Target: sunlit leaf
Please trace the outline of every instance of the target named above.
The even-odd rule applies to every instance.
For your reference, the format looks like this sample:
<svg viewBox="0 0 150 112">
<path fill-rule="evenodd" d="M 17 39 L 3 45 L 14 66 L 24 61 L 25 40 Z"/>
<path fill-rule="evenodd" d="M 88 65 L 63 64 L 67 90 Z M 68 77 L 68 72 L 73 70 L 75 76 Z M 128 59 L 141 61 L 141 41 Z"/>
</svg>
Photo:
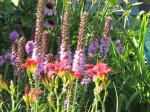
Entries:
<svg viewBox="0 0 150 112">
<path fill-rule="evenodd" d="M 19 2 L 19 0 L 11 0 L 15 6 L 18 6 Z"/>
<path fill-rule="evenodd" d="M 129 5 L 129 1 L 127 0 L 123 0 L 127 6 L 128 3 Z"/>
<path fill-rule="evenodd" d="M 67 7 L 68 5 L 68 0 L 62 0 L 64 6 Z"/>
<path fill-rule="evenodd" d="M 119 4 L 118 0 L 107 0 L 108 2 L 114 5 L 118 5 Z"/>
</svg>

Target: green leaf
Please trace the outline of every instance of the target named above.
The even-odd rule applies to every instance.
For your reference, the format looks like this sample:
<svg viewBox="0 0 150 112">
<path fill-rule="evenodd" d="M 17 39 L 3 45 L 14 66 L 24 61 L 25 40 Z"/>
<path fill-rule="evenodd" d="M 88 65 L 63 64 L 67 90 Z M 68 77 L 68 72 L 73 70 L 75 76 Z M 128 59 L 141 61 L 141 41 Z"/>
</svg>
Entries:
<svg viewBox="0 0 150 112">
<path fill-rule="evenodd" d="M 118 0 L 107 0 L 108 2 L 114 5 L 119 5 Z"/>
<path fill-rule="evenodd" d="M 18 6 L 19 2 L 19 0 L 11 0 L 15 6 Z"/>
<path fill-rule="evenodd" d="M 67 7 L 68 5 L 68 0 L 62 0 L 64 6 Z"/>
<path fill-rule="evenodd" d="M 131 96 L 128 102 L 127 101 L 126 110 L 128 110 L 131 105 L 131 104 L 136 98 L 138 94 L 138 92 L 136 90 Z"/>
</svg>

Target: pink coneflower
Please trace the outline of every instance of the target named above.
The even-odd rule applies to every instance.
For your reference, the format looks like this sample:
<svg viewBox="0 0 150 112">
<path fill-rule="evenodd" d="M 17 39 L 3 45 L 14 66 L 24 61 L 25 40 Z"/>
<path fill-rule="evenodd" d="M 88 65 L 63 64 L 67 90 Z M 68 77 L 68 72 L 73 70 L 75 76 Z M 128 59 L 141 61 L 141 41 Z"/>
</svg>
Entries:
<svg viewBox="0 0 150 112">
<path fill-rule="evenodd" d="M 48 0 L 47 4 L 44 10 L 45 14 L 48 15 L 56 15 L 55 2 L 55 0 Z"/>
<path fill-rule="evenodd" d="M 53 30 L 57 27 L 56 26 L 54 19 L 48 19 L 50 20 L 46 20 L 43 25 L 44 25 L 45 28 Z"/>
</svg>

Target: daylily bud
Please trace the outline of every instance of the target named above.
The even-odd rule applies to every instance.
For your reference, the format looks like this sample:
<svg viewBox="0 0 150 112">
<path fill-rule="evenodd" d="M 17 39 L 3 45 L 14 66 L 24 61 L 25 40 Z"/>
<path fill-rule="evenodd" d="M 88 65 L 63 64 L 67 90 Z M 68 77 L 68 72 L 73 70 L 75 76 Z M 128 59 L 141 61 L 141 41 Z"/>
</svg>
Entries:
<svg viewBox="0 0 150 112">
<path fill-rule="evenodd" d="M 6 82 L 3 80 L 2 75 L 0 75 L 0 86 L 5 90 L 9 92 L 8 86 Z"/>
</svg>

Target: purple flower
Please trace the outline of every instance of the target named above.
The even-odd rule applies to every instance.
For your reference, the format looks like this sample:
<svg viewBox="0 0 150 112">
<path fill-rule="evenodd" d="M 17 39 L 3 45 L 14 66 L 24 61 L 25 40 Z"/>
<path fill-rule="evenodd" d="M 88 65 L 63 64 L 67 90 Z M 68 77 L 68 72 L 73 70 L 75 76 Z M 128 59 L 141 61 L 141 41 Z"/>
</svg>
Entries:
<svg viewBox="0 0 150 112">
<path fill-rule="evenodd" d="M 19 37 L 19 36 L 18 32 L 14 30 L 14 31 L 11 32 L 9 36 L 10 40 L 13 40 L 14 41 L 18 39 Z"/>
<path fill-rule="evenodd" d="M 11 57 L 12 57 L 11 53 L 7 52 L 4 56 L 4 59 L 7 61 L 11 61 Z"/>
<path fill-rule="evenodd" d="M 64 106 L 67 107 L 68 105 L 68 100 L 66 98 L 64 101 Z"/>
<path fill-rule="evenodd" d="M 102 38 L 101 40 L 100 47 L 100 51 L 101 53 L 103 58 L 106 58 L 107 54 L 109 50 L 110 44 L 110 38 Z"/>
<path fill-rule="evenodd" d="M 48 0 L 48 2 L 44 10 L 45 14 L 48 15 L 56 15 L 55 2 L 54 0 Z"/>
<path fill-rule="evenodd" d="M 70 66 L 72 63 L 72 53 L 70 49 L 70 47 L 66 49 L 65 50 L 65 46 L 63 42 L 60 47 L 60 53 L 59 51 L 60 55 L 60 60 L 62 61 L 63 60 L 67 60 L 69 63 Z"/>
<path fill-rule="evenodd" d="M 3 66 L 5 62 L 2 56 L 0 56 L 0 67 L 2 67 Z"/>
<path fill-rule="evenodd" d="M 32 53 L 32 59 L 34 60 L 38 60 L 39 59 L 38 52 L 38 48 L 35 46 Z"/>
<path fill-rule="evenodd" d="M 87 77 L 84 77 L 81 82 L 81 84 L 89 84 L 91 81 L 91 79 Z"/>
<path fill-rule="evenodd" d="M 119 55 L 120 54 L 122 54 L 125 50 L 125 49 L 122 44 L 120 40 L 116 40 L 115 43 L 117 47 Z"/>
<path fill-rule="evenodd" d="M 88 48 L 88 55 L 92 56 L 92 55 L 96 54 L 96 53 L 99 48 L 100 44 L 99 43 L 99 39 L 98 38 L 94 38 L 94 39 L 90 41 L 90 44 Z"/>
<path fill-rule="evenodd" d="M 32 53 L 33 50 L 35 45 L 33 41 L 28 41 L 25 46 L 25 49 L 27 53 L 28 54 Z"/>
<path fill-rule="evenodd" d="M 39 64 L 37 67 L 36 72 L 35 70 L 34 76 L 38 78 L 39 80 L 40 78 L 41 73 L 44 73 L 44 65 L 43 64 Z"/>
<path fill-rule="evenodd" d="M 75 53 L 73 62 L 72 71 L 76 72 L 77 73 L 83 73 L 85 71 L 86 57 L 84 51 L 85 50 L 80 49 L 75 51 L 77 52 Z"/>
<path fill-rule="evenodd" d="M 51 21 L 47 21 L 47 19 L 44 23 L 44 27 L 48 29 L 54 30 L 56 27 L 56 26 L 55 22 L 50 20 Z"/>
</svg>

